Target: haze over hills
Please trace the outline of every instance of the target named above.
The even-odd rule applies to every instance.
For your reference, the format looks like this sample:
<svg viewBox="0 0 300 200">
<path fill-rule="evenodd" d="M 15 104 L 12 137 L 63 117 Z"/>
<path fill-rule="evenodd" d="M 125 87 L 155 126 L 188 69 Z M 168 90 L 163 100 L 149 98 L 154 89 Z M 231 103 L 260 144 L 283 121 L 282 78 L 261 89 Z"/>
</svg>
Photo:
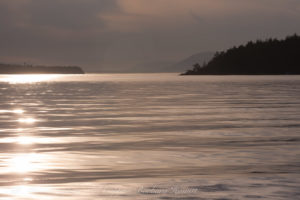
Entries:
<svg viewBox="0 0 300 200">
<path fill-rule="evenodd" d="M 98 73 L 161 73 L 159 72 L 165 73 L 180 72 L 188 70 L 192 66 L 196 63 L 200 63 L 202 64 L 209 61 L 213 56 L 216 53 L 212 52 L 207 52 L 209 51 L 205 52 L 198 53 L 182 59 L 178 61 L 172 61 L 168 60 L 164 61 L 159 60 L 150 62 L 138 62 L 133 64 L 133 66 L 125 67 L 127 66 L 122 66 L 122 70 L 120 72 L 120 68 L 104 68 L 101 70 L 95 71 L 91 71 L 89 72 Z"/>
<path fill-rule="evenodd" d="M 213 52 L 201 52 L 188 57 L 172 65 L 163 69 L 167 72 L 181 72 L 187 70 L 196 63 L 202 63 L 200 64 L 206 63 L 212 59 L 215 53 Z"/>
<path fill-rule="evenodd" d="M 200 52 L 202 53 L 197 53 L 188 57 L 185 58 L 177 62 L 172 62 L 168 61 L 164 62 L 159 62 L 143 63 L 135 68 L 130 70 L 135 71 L 136 71 L 144 73 L 148 73 L 155 72 L 153 73 L 164 72 L 170 72 L 168 73 L 175 72 L 181 72 L 187 70 L 196 63 L 200 63 L 202 64 L 207 62 L 211 60 L 213 57 L 215 53 L 213 52 Z"/>
</svg>

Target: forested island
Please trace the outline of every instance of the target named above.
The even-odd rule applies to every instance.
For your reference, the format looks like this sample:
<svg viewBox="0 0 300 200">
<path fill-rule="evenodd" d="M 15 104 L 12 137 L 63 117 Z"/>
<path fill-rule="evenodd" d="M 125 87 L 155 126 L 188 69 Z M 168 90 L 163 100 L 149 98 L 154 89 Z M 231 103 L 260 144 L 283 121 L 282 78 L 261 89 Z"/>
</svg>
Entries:
<svg viewBox="0 0 300 200">
<path fill-rule="evenodd" d="M 1 64 L 0 62 L 0 74 L 84 74 L 84 72 L 80 67 L 74 66 L 39 66 L 25 65 L 5 64 Z"/>
<path fill-rule="evenodd" d="M 270 75 L 293 74 L 300 74 L 300 36 L 296 35 L 289 36 L 282 40 L 274 39 L 268 39 L 263 41 L 259 40 L 255 42 L 250 41 L 246 45 L 242 45 L 238 47 L 234 47 L 222 52 L 217 52 L 214 56 L 208 63 L 203 63 L 201 66 L 198 62 L 193 66 L 194 68 L 183 73 L 180 75 Z"/>
</svg>

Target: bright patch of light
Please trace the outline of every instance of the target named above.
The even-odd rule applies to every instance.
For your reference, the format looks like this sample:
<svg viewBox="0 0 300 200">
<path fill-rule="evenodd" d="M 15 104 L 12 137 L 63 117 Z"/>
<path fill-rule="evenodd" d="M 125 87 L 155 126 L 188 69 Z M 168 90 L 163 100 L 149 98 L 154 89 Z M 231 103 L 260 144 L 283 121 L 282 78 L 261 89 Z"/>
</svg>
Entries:
<svg viewBox="0 0 300 200">
<path fill-rule="evenodd" d="M 24 154 L 18 155 L 12 158 L 9 163 L 10 171 L 18 173 L 26 173 L 32 171 L 34 171 L 37 167 L 37 163 L 34 163 L 38 160 L 39 160 L 38 154 L 30 153 L 32 154 Z"/>
<path fill-rule="evenodd" d="M 12 110 L 0 110 L 0 113 L 9 113 L 22 114 L 24 113 L 24 110 L 20 109 L 16 109 Z"/>
<path fill-rule="evenodd" d="M 24 136 L 19 136 L 17 137 L 10 137 L 0 138 L 0 143 L 12 143 L 22 145 L 39 144 L 43 144 L 56 143 L 63 142 L 63 141 L 53 138 L 46 137 L 42 137 Z"/>
<path fill-rule="evenodd" d="M 0 113 L 9 113 L 11 111 L 7 110 L 0 110 Z"/>
<path fill-rule="evenodd" d="M 17 109 L 13 110 L 13 113 L 18 114 L 23 114 L 24 112 L 24 110 L 20 109 Z"/>
<path fill-rule="evenodd" d="M 34 138 L 30 137 L 18 137 L 17 139 L 17 143 L 24 145 L 34 144 L 32 143 L 36 142 L 34 140 Z"/>
<path fill-rule="evenodd" d="M 29 177 L 22 179 L 27 182 L 30 182 L 34 180 L 31 178 L 27 178 Z"/>
<path fill-rule="evenodd" d="M 17 186 L 13 189 L 14 193 L 14 195 L 23 197 L 27 197 L 30 196 L 31 193 L 30 188 L 29 186 L 24 185 L 21 185 Z"/>
<path fill-rule="evenodd" d="M 58 75 L 50 74 L 51 75 L 45 74 L 37 74 L 33 75 L 8 75 L 2 78 L 1 77 L 1 81 L 7 82 L 12 84 L 25 83 L 33 83 L 47 81 L 57 78 L 62 75 Z"/>
<path fill-rule="evenodd" d="M 53 192 L 50 187 L 43 187 L 38 185 L 22 184 L 24 185 L 20 185 L 8 186 L 7 187 L 1 186 L 0 189 L 0 194 L 4 196 L 3 197 L 7 196 L 7 198 L 2 198 L 5 199 L 54 199 L 50 197 L 48 198 L 43 195 L 44 194 L 49 193 L 47 194 L 53 193 Z"/>
<path fill-rule="evenodd" d="M 17 132 L 23 132 L 25 130 L 22 128 L 17 128 L 17 130 L 16 128 Z"/>
<path fill-rule="evenodd" d="M 22 118 L 18 119 L 18 122 L 22 123 L 31 124 L 36 122 L 36 119 L 32 118 Z"/>
</svg>

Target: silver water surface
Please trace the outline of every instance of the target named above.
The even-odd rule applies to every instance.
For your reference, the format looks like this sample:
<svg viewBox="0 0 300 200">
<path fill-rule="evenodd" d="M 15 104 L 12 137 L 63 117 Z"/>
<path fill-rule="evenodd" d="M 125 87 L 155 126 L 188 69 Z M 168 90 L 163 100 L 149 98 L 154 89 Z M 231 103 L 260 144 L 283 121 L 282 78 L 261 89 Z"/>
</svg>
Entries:
<svg viewBox="0 0 300 200">
<path fill-rule="evenodd" d="M 0 199 L 57 199 L 61 200 L 78 199 L 207 199 L 300 199 L 300 76 L 178 76 L 174 74 L 90 74 L 86 75 L 0 76 Z"/>
</svg>

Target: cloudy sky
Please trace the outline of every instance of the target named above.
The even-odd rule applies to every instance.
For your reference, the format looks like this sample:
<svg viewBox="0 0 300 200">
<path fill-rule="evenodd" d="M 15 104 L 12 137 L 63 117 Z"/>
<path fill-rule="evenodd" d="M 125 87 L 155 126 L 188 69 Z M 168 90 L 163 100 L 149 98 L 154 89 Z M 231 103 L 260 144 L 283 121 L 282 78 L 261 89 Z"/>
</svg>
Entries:
<svg viewBox="0 0 300 200">
<path fill-rule="evenodd" d="M 252 40 L 274 37 L 282 38 L 295 33 L 300 33 L 300 0 L 295 0 L 0 0 L 0 62 L 15 63 L 25 63 L 52 65 L 80 65 L 87 71 L 126 72 L 143 71 L 149 69 L 166 66 L 198 52 L 222 50 Z"/>
</svg>

